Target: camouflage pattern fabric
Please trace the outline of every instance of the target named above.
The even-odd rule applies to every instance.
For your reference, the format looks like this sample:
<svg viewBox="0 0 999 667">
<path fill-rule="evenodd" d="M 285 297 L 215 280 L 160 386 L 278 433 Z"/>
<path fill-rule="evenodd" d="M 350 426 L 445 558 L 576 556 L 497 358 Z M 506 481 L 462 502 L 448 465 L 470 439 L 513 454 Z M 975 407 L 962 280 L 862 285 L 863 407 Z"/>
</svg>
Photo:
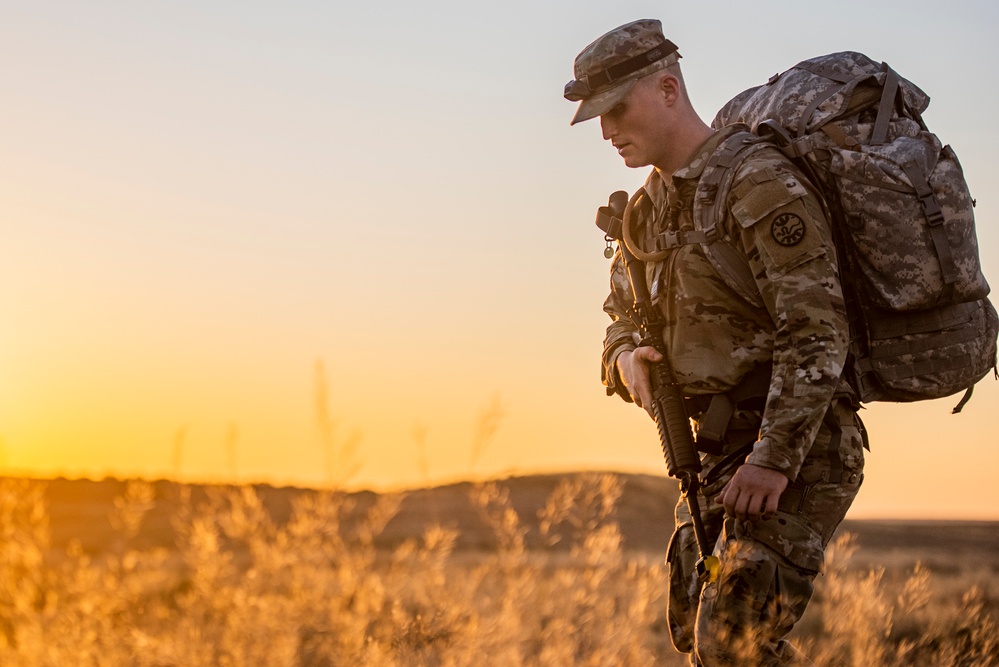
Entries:
<svg viewBox="0 0 999 667">
<path fill-rule="evenodd" d="M 795 479 L 835 391 L 850 392 L 841 378 L 847 353 L 848 330 L 830 228 L 817 201 L 795 169 L 778 150 L 767 148 L 744 160 L 736 175 L 725 218 L 720 225 L 725 241 L 747 258 L 758 288 L 755 295 L 747 295 L 722 277 L 702 245 L 692 244 L 675 248 L 663 261 L 647 265 L 653 300 L 661 308 L 666 324 L 664 336 L 669 361 L 685 395 L 728 393 L 757 367 L 773 362 L 773 377 L 762 418 L 760 438 L 747 462 L 781 471 L 791 479 Z M 653 203 L 654 212 L 639 229 L 645 248 L 654 247 L 658 236 L 695 229 L 691 211 L 699 177 L 713 151 L 737 130 L 729 128 L 716 133 L 667 183 L 655 169 L 644 186 Z M 612 262 L 611 292 L 603 307 L 612 320 L 605 339 L 602 376 L 609 393 L 617 392 L 630 401 L 617 376 L 615 362 L 622 351 L 634 348 L 637 328 L 627 314 L 634 298 L 620 256 Z"/>
<path fill-rule="evenodd" d="M 729 392 L 758 367 L 773 363 L 770 388 L 761 412 L 739 411 L 740 429 L 751 420 L 750 438 L 759 435 L 745 461 L 782 472 L 791 480 L 775 518 L 743 523 L 726 517 L 717 495 L 735 469 L 704 489 L 703 518 L 722 564 L 720 579 L 702 589 L 694 571 L 698 551 L 684 502 L 677 509 L 677 527 L 667 556 L 670 567 L 669 622 L 675 647 L 692 655 L 693 665 L 783 665 L 792 651 L 781 639 L 803 613 L 822 562 L 822 551 L 859 489 L 863 466 L 861 429 L 851 391 L 842 378 L 848 343 L 848 330 L 831 231 L 811 187 L 779 151 L 766 146 L 746 157 L 737 170 L 718 230 L 721 240 L 747 259 L 756 289 L 741 289 L 722 274 L 703 244 L 675 244 L 661 261 L 647 264 L 648 284 L 666 322 L 664 338 L 668 359 L 685 395 L 707 395 Z M 634 233 L 644 249 L 671 247 L 662 240 L 696 230 L 693 211 L 698 182 L 710 158 L 739 128 L 725 128 L 708 140 L 687 165 L 667 178 L 654 169 L 645 185 L 653 208 Z M 602 378 L 609 391 L 630 400 L 616 373 L 617 356 L 636 346 L 637 328 L 628 313 L 634 297 L 619 252 L 612 262 L 611 291 L 603 307 L 612 320 L 605 337 Z M 701 454 L 708 471 L 721 457 Z M 743 442 L 729 442 L 721 456 L 727 455 Z"/>
<path fill-rule="evenodd" d="M 640 78 L 676 62 L 680 57 L 675 46 L 663 36 L 661 22 L 655 19 L 643 19 L 620 26 L 597 39 L 582 50 L 574 61 L 574 80 L 565 85 L 565 98 L 581 102 L 570 125 L 600 116 L 620 102 Z M 627 74 L 607 80 L 604 76 L 611 68 L 639 57 L 639 63 Z"/>
<path fill-rule="evenodd" d="M 704 490 L 701 516 L 721 566 L 718 580 L 702 585 L 696 574 L 697 546 L 687 506 L 682 500 L 676 507 L 676 528 L 666 556 L 669 569 L 669 600 L 668 619 L 671 638 L 677 650 L 690 654 L 691 665 L 759 666 L 793 664 L 795 650 L 783 638 L 801 617 L 812 594 L 814 580 L 822 567 L 823 551 L 859 490 L 863 477 L 864 456 L 862 426 L 852 405 L 842 398 L 831 407 L 797 479 L 782 496 L 775 517 L 750 523 L 726 517 L 717 495 L 734 473 L 734 469 Z M 704 457 L 703 463 L 710 471 L 725 455 Z"/>
<path fill-rule="evenodd" d="M 981 270 L 971 195 L 955 153 L 922 125 L 919 117 L 929 104 L 929 97 L 915 85 L 859 53 L 843 52 L 803 61 L 767 85 L 742 92 L 720 110 L 711 125 L 717 128 L 743 122 L 755 130 L 765 119 L 774 119 L 794 133 L 795 151 L 818 165 L 817 175 L 837 198 L 851 224 L 847 228 L 859 258 L 860 279 L 874 304 L 902 312 L 935 306 L 945 300 L 957 303 L 982 299 L 990 290 Z M 954 275 L 947 276 L 926 219 L 923 200 L 929 192 L 939 206 L 949 262 Z M 891 83 L 891 76 L 898 82 L 899 98 L 904 101 L 904 114 L 895 109 L 885 121 L 884 137 L 875 137 L 882 89 Z M 901 221 L 925 221 L 921 224 L 897 224 Z"/>
<path fill-rule="evenodd" d="M 850 380 L 862 401 L 914 401 L 937 398 L 963 392 L 995 368 L 999 317 L 987 297 L 990 288 L 982 272 L 974 218 L 974 203 L 956 154 L 927 129 L 921 117 L 930 101 L 924 92 L 886 66 L 856 52 L 842 52 L 805 60 L 761 86 L 742 92 L 725 105 L 711 124 L 716 128 L 742 122 L 755 131 L 772 134 L 788 155 L 794 155 L 821 188 L 833 212 L 854 329 Z"/>
</svg>

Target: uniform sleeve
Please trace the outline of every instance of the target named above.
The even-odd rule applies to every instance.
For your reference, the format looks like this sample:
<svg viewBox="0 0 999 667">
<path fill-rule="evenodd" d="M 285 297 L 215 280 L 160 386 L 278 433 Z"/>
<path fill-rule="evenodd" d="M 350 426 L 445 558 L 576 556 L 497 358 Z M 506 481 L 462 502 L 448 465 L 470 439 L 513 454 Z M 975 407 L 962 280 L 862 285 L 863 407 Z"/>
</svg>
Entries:
<svg viewBox="0 0 999 667">
<path fill-rule="evenodd" d="M 739 174 L 730 202 L 735 234 L 741 239 L 767 309 L 775 325 L 772 376 L 759 439 L 746 462 L 780 471 L 794 480 L 813 443 L 843 372 L 849 341 L 847 320 L 831 231 L 819 202 L 789 164 L 775 161 Z"/>
<path fill-rule="evenodd" d="M 620 250 L 614 256 L 611 267 L 610 292 L 602 307 L 612 321 L 606 330 L 603 348 L 601 370 L 601 379 L 610 397 L 616 393 L 628 402 L 632 402 L 629 392 L 623 385 L 617 371 L 616 362 L 621 353 L 635 349 L 638 329 L 629 317 L 628 312 L 633 300 L 630 284 Z"/>
</svg>

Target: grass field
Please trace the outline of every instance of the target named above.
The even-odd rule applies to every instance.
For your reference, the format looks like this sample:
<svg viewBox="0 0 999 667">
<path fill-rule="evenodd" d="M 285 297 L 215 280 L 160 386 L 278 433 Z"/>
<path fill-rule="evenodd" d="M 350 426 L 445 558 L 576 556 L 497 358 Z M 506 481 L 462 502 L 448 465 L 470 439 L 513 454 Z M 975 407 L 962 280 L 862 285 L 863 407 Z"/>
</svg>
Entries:
<svg viewBox="0 0 999 667">
<path fill-rule="evenodd" d="M 480 484 L 460 484 L 396 495 L 352 494 L 261 486 L 223 487 L 135 481 L 0 480 L 0 665 L 280 666 L 359 665 L 683 665 L 670 645 L 664 624 L 665 572 L 662 562 L 676 490 L 673 481 L 649 476 L 580 474 L 520 478 Z M 986 523 L 908 522 L 847 522 L 834 542 L 813 603 L 793 637 L 819 665 L 999 666 L 999 525 Z"/>
</svg>

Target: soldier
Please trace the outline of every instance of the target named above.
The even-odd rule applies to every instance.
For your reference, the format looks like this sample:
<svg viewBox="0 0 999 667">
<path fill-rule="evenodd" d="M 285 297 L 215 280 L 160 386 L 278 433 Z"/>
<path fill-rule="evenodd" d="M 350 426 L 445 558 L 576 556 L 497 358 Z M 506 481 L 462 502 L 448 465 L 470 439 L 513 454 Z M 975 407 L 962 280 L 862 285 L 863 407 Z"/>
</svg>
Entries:
<svg viewBox="0 0 999 667">
<path fill-rule="evenodd" d="M 842 377 L 848 349 L 848 329 L 831 230 L 815 192 L 800 172 L 777 149 L 762 145 L 734 165 L 734 179 L 713 237 L 706 240 L 695 212 L 698 181 L 740 127 L 712 130 L 693 110 L 679 66 L 677 48 L 664 38 L 659 20 L 639 20 L 614 29 L 587 46 L 575 59 L 573 81 L 566 85 L 565 98 L 581 102 L 571 123 L 599 117 L 602 133 L 630 168 L 653 166 L 644 187 L 651 205 L 632 230 L 635 245 L 642 249 L 653 300 L 665 319 L 664 346 L 674 377 L 684 393 L 704 468 L 700 514 L 721 564 L 717 579 L 702 584 L 694 570 L 698 552 L 689 514 L 683 502 L 676 507 L 676 528 L 668 547 L 669 584 L 668 621 L 673 644 L 697 666 L 790 664 L 797 652 L 784 638 L 804 611 L 823 561 L 824 549 L 854 499 L 862 481 L 864 439 L 855 397 Z M 628 315 L 634 300 L 619 248 L 611 265 L 611 292 L 603 307 L 611 319 L 604 342 L 602 377 L 608 393 L 650 410 L 649 367 L 663 359 L 651 346 L 636 346 L 638 328 Z M 734 252 L 752 273 L 751 291 L 727 272 Z M 717 414 L 724 413 L 721 432 L 707 438 L 708 422 L 717 429 Z"/>
</svg>

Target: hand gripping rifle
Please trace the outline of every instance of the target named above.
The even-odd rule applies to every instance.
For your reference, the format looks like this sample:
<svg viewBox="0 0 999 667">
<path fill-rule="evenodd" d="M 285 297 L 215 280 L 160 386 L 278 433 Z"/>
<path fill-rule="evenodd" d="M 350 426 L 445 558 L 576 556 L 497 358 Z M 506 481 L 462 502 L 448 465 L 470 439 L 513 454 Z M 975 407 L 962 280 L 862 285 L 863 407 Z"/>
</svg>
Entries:
<svg viewBox="0 0 999 667">
<path fill-rule="evenodd" d="M 617 241 L 629 279 L 634 299 L 632 316 L 640 330 L 641 338 L 639 346 L 651 346 L 662 356 L 662 361 L 652 367 L 650 377 L 653 399 L 652 410 L 669 475 L 680 480 L 681 495 L 685 498 L 692 521 L 698 548 L 697 575 L 702 582 L 716 580 L 719 564 L 718 558 L 712 555 L 713 547 L 709 544 L 700 512 L 698 494 L 701 485 L 700 474 L 702 467 L 693 439 L 682 396 L 668 360 L 663 338 L 664 322 L 660 309 L 652 304 L 647 283 L 645 263 L 637 258 L 626 239 L 632 216 L 647 196 L 644 189 L 639 189 L 629 201 L 626 191 L 618 191 L 611 195 L 607 206 L 598 208 L 596 225 L 604 232 L 607 245 L 605 257 L 613 257 L 612 241 Z"/>
</svg>

